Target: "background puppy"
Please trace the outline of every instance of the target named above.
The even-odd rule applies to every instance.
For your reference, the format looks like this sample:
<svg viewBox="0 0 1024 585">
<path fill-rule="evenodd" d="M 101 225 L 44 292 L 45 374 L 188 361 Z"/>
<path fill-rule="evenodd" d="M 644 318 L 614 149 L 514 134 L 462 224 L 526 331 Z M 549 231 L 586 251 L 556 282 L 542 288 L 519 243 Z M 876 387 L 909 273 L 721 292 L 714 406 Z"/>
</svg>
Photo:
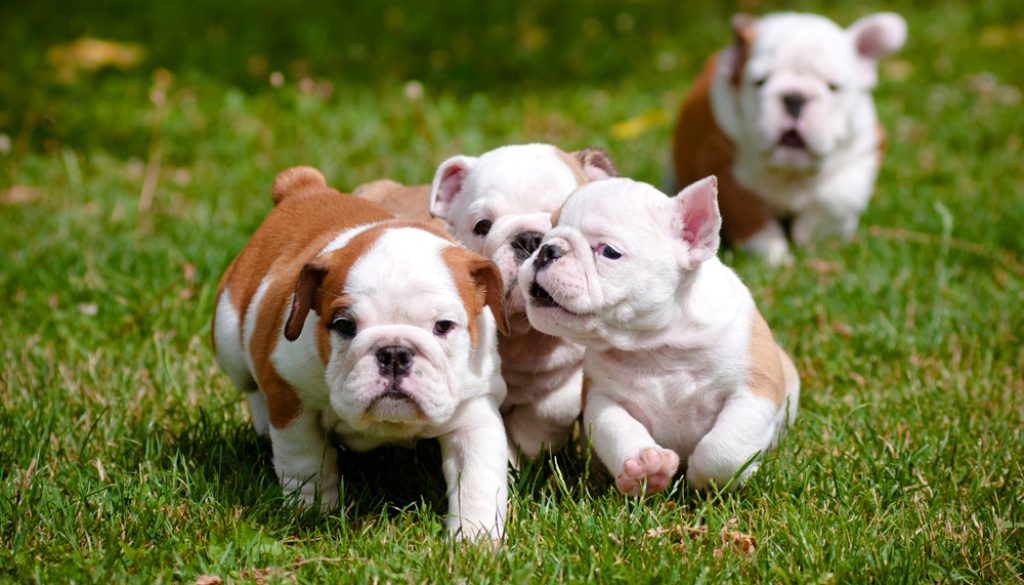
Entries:
<svg viewBox="0 0 1024 585">
<path fill-rule="evenodd" d="M 429 209 L 430 185 L 419 185 L 407 186 L 389 179 L 381 179 L 360 185 L 353 190 L 352 195 L 374 202 L 388 212 L 399 218 L 424 222 L 443 230 L 447 226 L 446 222 L 431 215 Z"/>
<path fill-rule="evenodd" d="M 459 246 L 448 235 L 420 224 L 395 220 L 377 205 L 330 190 L 318 170 L 299 166 L 279 173 L 272 188 L 275 206 L 219 282 L 213 332 L 217 361 L 237 388 L 247 393 L 257 433 L 271 437 L 275 469 L 285 490 L 309 506 L 318 498 L 325 509 L 337 505 L 337 456 L 327 437 L 333 431 L 350 449 L 365 450 L 387 443 L 438 437 L 449 494 L 449 530 L 466 536 L 502 534 L 507 494 L 507 445 L 498 408 L 505 395 L 496 344 L 496 329 L 504 326 L 501 277 L 491 262 Z"/>
<path fill-rule="evenodd" d="M 735 43 L 710 59 L 682 105 L 673 140 L 673 166 L 677 185 L 684 185 L 713 173 L 721 179 L 720 200 L 726 236 L 739 247 L 763 255 L 773 265 L 792 261 L 781 218 L 792 218 L 791 237 L 798 246 L 832 235 L 850 238 L 871 196 L 882 155 L 886 135 L 877 120 L 870 92 L 877 82 L 877 60 L 903 46 L 907 24 L 898 14 L 882 13 L 864 17 L 845 30 L 824 17 L 808 14 L 782 13 L 758 19 L 740 14 L 732 19 Z"/>
<path fill-rule="evenodd" d="M 524 302 L 516 282 L 520 265 L 538 246 L 543 236 L 551 227 L 551 216 L 577 187 L 590 181 L 619 175 L 603 150 L 590 148 L 569 154 L 548 144 L 508 145 L 478 157 L 454 156 L 443 162 L 436 171 L 431 188 L 429 206 L 432 214 L 448 221 L 452 233 L 470 249 L 490 258 L 498 267 L 506 285 L 505 304 L 510 333 L 499 338 L 502 372 L 508 386 L 508 394 L 502 410 L 513 454 L 517 451 L 534 458 L 545 448 L 554 450 L 562 445 L 580 412 L 583 348 L 560 337 L 544 334 L 532 328 L 526 318 Z"/>
<path fill-rule="evenodd" d="M 519 282 L 524 295 L 529 295 L 528 316 L 537 329 L 555 335 L 563 335 L 586 346 L 585 373 L 589 385 L 584 408 L 584 427 L 600 460 L 616 476 L 616 487 L 624 494 L 653 493 L 666 487 L 683 459 L 689 484 L 699 489 L 713 483 L 722 488 L 748 462 L 775 443 L 780 431 L 796 414 L 800 381 L 791 360 L 776 344 L 745 285 L 716 258 L 721 221 L 716 201 L 717 185 L 714 176 L 690 186 L 671 200 L 651 186 L 626 179 L 612 179 L 584 186 L 570 197 L 537 252 L 521 268 Z M 740 480 L 756 469 L 756 461 L 743 470 Z"/>
</svg>

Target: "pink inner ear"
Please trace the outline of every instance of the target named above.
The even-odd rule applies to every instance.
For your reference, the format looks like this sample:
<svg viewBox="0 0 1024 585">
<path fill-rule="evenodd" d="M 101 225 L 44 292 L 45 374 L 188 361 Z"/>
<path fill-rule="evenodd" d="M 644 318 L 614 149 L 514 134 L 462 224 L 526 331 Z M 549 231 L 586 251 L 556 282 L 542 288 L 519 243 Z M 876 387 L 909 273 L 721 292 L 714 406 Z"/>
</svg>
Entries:
<svg viewBox="0 0 1024 585">
<path fill-rule="evenodd" d="M 466 168 L 460 164 L 454 164 L 445 169 L 439 187 L 439 199 L 445 202 L 450 202 L 453 197 L 460 191 L 467 172 Z"/>
</svg>

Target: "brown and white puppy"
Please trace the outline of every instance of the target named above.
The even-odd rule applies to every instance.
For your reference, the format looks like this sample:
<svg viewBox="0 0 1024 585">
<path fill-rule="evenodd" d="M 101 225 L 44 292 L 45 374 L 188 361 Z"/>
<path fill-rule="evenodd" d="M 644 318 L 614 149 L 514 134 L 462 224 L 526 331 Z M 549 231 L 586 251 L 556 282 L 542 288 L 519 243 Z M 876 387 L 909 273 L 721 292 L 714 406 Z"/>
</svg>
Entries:
<svg viewBox="0 0 1024 585">
<path fill-rule="evenodd" d="M 420 223 L 397 220 L 374 204 L 330 189 L 317 169 L 297 166 L 278 175 L 273 185 L 273 208 L 219 283 L 213 331 L 217 361 L 238 389 L 247 393 L 255 430 L 271 439 L 275 469 L 286 493 L 295 495 L 307 506 L 318 500 L 325 510 L 338 504 L 337 454 L 327 437 L 334 432 L 348 449 L 365 450 L 387 443 L 408 443 L 420 438 L 439 438 L 449 497 L 448 527 L 454 535 L 502 535 L 507 499 L 507 444 L 498 408 L 506 395 L 497 350 L 497 330 L 504 327 L 501 277 L 492 262 L 463 248 L 447 234 Z"/>
<path fill-rule="evenodd" d="M 721 221 L 716 200 L 717 183 L 712 176 L 689 186 L 672 199 L 651 186 L 624 178 L 610 179 L 582 187 L 567 200 L 553 229 L 546 235 L 541 246 L 521 268 L 518 282 L 529 299 L 529 319 L 540 331 L 568 337 L 586 346 L 585 368 L 588 384 L 583 420 L 598 459 L 615 475 L 618 490 L 628 495 L 664 490 L 682 460 L 689 485 L 696 487 L 736 485 L 756 469 L 758 455 L 774 445 L 787 423 L 796 417 L 800 383 L 791 359 L 775 342 L 750 293 L 734 272 L 717 259 Z"/>
<path fill-rule="evenodd" d="M 570 193 L 585 183 L 619 174 L 603 150 L 594 147 L 568 154 L 551 144 L 535 144 L 503 146 L 477 157 L 458 155 L 445 160 L 436 171 L 431 188 L 429 207 L 433 215 L 447 220 L 451 232 L 471 250 L 489 258 L 498 266 L 506 286 L 505 307 L 511 332 L 498 338 L 503 375 L 508 386 L 508 394 L 502 409 L 513 457 L 520 453 L 532 459 L 545 449 L 556 450 L 563 445 L 580 413 L 581 401 L 583 347 L 560 337 L 540 332 L 529 325 L 523 298 L 516 283 L 520 265 L 532 253 L 551 226 L 551 214 L 559 209 Z"/>
<path fill-rule="evenodd" d="M 886 134 L 878 122 L 870 92 L 877 83 L 878 59 L 902 47 L 906 37 L 906 22 L 896 13 L 879 13 L 862 18 L 845 30 L 826 18 L 811 14 L 781 13 L 759 18 L 739 14 L 733 18 L 734 44 L 710 58 L 682 104 L 672 146 L 675 188 L 711 174 L 718 175 L 724 232 L 735 246 L 758 254 L 774 265 L 792 261 L 787 235 L 780 220 L 791 219 L 792 242 L 801 246 L 830 236 L 851 237 L 872 194 L 882 155 Z"/>
</svg>

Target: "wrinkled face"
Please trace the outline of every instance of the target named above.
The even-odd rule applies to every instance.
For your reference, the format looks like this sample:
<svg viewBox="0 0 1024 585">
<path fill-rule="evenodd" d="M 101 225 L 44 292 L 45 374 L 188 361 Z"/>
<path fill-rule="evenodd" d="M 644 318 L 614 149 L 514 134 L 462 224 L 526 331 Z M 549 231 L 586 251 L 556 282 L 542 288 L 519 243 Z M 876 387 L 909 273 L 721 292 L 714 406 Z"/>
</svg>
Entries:
<svg viewBox="0 0 1024 585">
<path fill-rule="evenodd" d="M 606 342 L 658 324 L 664 318 L 666 306 L 671 306 L 680 278 L 681 245 L 673 237 L 673 201 L 650 186 L 624 179 L 611 179 L 584 186 L 571 196 L 560 212 L 557 223 L 544 239 L 541 247 L 520 270 L 519 285 L 523 295 L 528 298 L 528 317 L 534 327 L 549 334 L 566 336 L 587 346 L 600 347 Z"/>
<path fill-rule="evenodd" d="M 571 168 L 554 154 L 554 148 L 536 149 L 518 146 L 519 150 L 500 149 L 486 154 L 478 159 L 452 203 L 448 218 L 454 236 L 472 250 L 491 259 L 498 266 L 506 286 L 506 308 L 511 313 L 521 312 L 524 308 L 523 299 L 519 296 L 516 280 L 520 265 L 536 248 L 551 226 L 551 214 L 558 209 L 579 183 Z"/>
<path fill-rule="evenodd" d="M 840 144 L 848 140 L 855 126 L 852 119 L 861 100 L 867 100 L 872 79 L 864 73 L 851 35 L 827 19 L 810 15 L 781 15 L 763 18 L 758 25 L 739 84 L 739 114 L 748 133 L 746 137 L 771 168 L 802 170 L 814 168 Z"/>
<path fill-rule="evenodd" d="M 471 360 L 476 343 L 477 317 L 483 307 L 486 294 L 473 279 L 473 269 L 465 260 L 469 255 L 490 267 L 489 263 L 437 236 L 416 228 L 393 228 L 374 235 L 371 229 L 331 254 L 317 292 L 318 347 L 326 364 L 325 375 L 330 394 L 330 403 L 336 415 L 352 430 L 397 438 L 414 436 L 426 426 L 442 424 L 452 416 L 472 375 Z M 302 289 L 301 278 L 296 297 Z"/>
</svg>

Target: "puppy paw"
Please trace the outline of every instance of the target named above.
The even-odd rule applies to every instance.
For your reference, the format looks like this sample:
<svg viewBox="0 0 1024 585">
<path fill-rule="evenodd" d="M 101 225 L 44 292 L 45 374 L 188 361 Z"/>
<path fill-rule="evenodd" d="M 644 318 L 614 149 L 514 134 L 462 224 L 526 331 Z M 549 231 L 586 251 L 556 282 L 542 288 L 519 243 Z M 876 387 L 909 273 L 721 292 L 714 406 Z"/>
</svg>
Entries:
<svg viewBox="0 0 1024 585">
<path fill-rule="evenodd" d="M 285 495 L 293 498 L 297 506 L 305 509 L 318 507 L 321 512 L 329 512 L 337 508 L 339 503 L 337 482 L 327 485 L 319 485 L 312 482 L 304 482 L 300 485 L 296 481 L 284 483 Z"/>
<path fill-rule="evenodd" d="M 635 496 L 643 493 L 649 495 L 663 490 L 668 486 L 679 465 L 679 457 L 674 451 L 658 448 L 648 448 L 641 452 L 638 457 L 627 459 L 616 477 L 616 488 L 625 495 Z"/>
</svg>

